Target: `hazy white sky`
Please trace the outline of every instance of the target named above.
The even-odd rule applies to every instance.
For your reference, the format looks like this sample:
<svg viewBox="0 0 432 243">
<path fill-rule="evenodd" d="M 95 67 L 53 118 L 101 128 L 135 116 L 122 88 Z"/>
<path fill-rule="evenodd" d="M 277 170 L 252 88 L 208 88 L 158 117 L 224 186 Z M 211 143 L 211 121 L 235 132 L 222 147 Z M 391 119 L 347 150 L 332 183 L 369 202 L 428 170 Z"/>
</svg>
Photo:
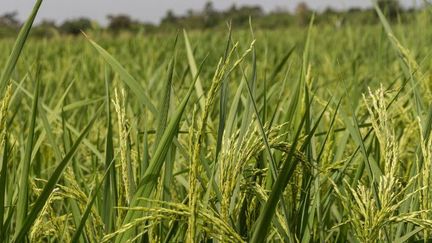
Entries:
<svg viewBox="0 0 432 243">
<path fill-rule="evenodd" d="M 52 19 L 60 22 L 66 19 L 78 17 L 90 17 L 97 20 L 102 23 L 106 23 L 106 16 L 109 14 L 115 14 L 124 13 L 130 15 L 135 19 L 157 23 L 165 14 L 168 9 L 172 9 L 175 13 L 180 14 L 185 13 L 187 9 L 201 9 L 206 0 L 159 0 L 155 1 L 145 0 L 44 0 L 36 21 L 44 19 Z M 234 3 L 238 5 L 249 4 L 260 4 L 267 12 L 279 6 L 293 9 L 301 0 L 218 0 L 213 2 L 215 7 L 219 9 L 223 9 L 230 6 Z M 324 9 L 328 6 L 336 8 L 346 8 L 354 6 L 363 7 L 371 6 L 371 0 L 302 0 L 312 8 L 320 10 Z M 0 14 L 12 11 L 18 11 L 20 20 L 24 20 L 30 11 L 35 0 L 0 0 Z M 416 4 L 420 4 L 423 0 L 400 0 L 406 6 L 411 6 Z"/>
</svg>

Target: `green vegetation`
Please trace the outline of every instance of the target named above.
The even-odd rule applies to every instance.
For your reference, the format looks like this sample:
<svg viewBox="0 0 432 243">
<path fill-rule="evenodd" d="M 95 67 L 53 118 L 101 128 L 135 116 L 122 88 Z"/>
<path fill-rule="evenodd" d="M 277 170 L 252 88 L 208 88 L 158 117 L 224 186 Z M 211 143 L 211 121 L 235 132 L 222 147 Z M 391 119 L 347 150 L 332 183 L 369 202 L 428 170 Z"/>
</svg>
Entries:
<svg viewBox="0 0 432 243">
<path fill-rule="evenodd" d="M 108 22 L 106 26 L 102 26 L 96 21 L 86 17 L 80 17 L 66 20 L 61 24 L 51 20 L 43 20 L 35 26 L 32 32 L 32 36 L 42 38 L 48 38 L 60 35 L 78 35 L 83 31 L 99 31 L 114 35 L 121 33 L 144 34 L 166 33 L 170 34 L 174 31 L 185 28 L 189 30 L 204 30 L 225 31 L 228 21 L 235 29 L 249 29 L 249 18 L 254 19 L 254 29 L 285 29 L 291 27 L 306 27 L 315 13 L 315 27 L 328 25 L 338 27 L 351 24 L 374 25 L 381 23 L 378 16 L 373 8 L 350 8 L 346 10 L 336 10 L 329 7 L 322 11 L 314 13 L 312 9 L 304 2 L 300 2 L 293 10 L 277 5 L 272 11 L 265 11 L 260 5 L 244 5 L 238 6 L 234 4 L 226 9 L 217 9 L 211 1 L 207 1 L 200 10 L 189 9 L 183 14 L 176 13 L 169 9 L 159 23 L 149 23 L 136 20 L 126 14 L 107 15 Z M 396 0 L 378 0 L 377 2 L 389 21 L 396 23 L 410 23 L 421 10 L 417 8 L 402 8 Z M 0 37 L 13 37 L 20 24 L 16 12 L 0 15 Z"/>
<path fill-rule="evenodd" d="M 364 25 L 349 22 L 343 25 L 316 25 L 312 16 L 308 26 L 273 30 L 254 29 L 252 20 L 250 30 L 227 27 L 226 31 L 194 31 L 154 35 L 122 35 L 115 39 L 98 30 L 90 29 L 77 36 L 53 35 L 51 39 L 28 38 L 32 24 L 42 0 L 39 0 L 15 39 L 0 39 L 0 98 L 0 242 L 255 242 L 403 242 L 430 241 L 432 237 L 432 195 L 430 191 L 432 172 L 432 83 L 430 40 L 431 8 L 416 10 L 409 22 L 388 22 L 389 13 L 383 13 L 377 4 L 375 12 L 380 24 Z M 121 16 L 111 16 L 116 22 L 108 28 L 134 25 Z"/>
</svg>

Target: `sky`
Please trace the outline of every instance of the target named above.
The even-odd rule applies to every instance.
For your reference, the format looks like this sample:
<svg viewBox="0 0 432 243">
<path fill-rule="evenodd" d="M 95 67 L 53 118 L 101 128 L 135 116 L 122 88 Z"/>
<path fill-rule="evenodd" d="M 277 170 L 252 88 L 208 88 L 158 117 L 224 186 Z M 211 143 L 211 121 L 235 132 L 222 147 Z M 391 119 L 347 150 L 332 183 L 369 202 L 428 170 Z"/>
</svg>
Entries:
<svg viewBox="0 0 432 243">
<path fill-rule="evenodd" d="M 147 22 L 158 23 L 168 10 L 172 10 L 177 14 L 183 14 L 189 9 L 200 10 L 206 2 L 205 0 L 159 0 L 155 1 L 145 0 L 44 0 L 36 20 L 37 23 L 44 19 L 55 20 L 58 24 L 65 20 L 80 17 L 89 17 L 96 20 L 102 24 L 106 24 L 107 21 L 106 16 L 109 14 L 128 14 L 134 19 Z M 246 4 L 253 5 L 261 5 L 265 11 L 270 11 L 278 7 L 293 9 L 301 0 L 218 0 L 213 2 L 216 9 L 224 9 L 235 3 L 237 6 Z M 366 7 L 371 6 L 371 0 L 303 0 L 312 8 L 318 10 L 322 10 L 329 6 L 338 9 L 345 9 L 351 7 Z M 24 20 L 31 10 L 35 0 L 0 0 L 0 15 L 8 12 L 17 11 L 20 20 Z M 423 0 L 401 0 L 400 2 L 405 6 L 419 5 Z"/>
</svg>

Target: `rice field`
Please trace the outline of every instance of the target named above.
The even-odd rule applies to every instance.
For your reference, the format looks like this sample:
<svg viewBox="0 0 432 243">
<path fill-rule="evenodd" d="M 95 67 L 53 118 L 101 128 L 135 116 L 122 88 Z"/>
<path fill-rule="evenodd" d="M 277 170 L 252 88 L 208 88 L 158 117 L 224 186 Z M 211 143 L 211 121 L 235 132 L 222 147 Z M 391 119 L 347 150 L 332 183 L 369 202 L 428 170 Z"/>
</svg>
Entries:
<svg viewBox="0 0 432 243">
<path fill-rule="evenodd" d="M 422 9 L 411 24 L 389 23 L 377 7 L 382 25 L 360 26 L 315 26 L 312 19 L 309 27 L 272 30 L 254 30 L 252 19 L 250 31 L 227 28 L 225 32 L 189 32 L 185 30 L 170 34 L 109 37 L 94 30 L 77 37 L 31 38 L 31 28 L 40 0 L 15 39 L 0 39 L 0 159 L 0 242 L 429 242 L 432 238 L 432 136 L 432 94 L 430 8 Z"/>
</svg>

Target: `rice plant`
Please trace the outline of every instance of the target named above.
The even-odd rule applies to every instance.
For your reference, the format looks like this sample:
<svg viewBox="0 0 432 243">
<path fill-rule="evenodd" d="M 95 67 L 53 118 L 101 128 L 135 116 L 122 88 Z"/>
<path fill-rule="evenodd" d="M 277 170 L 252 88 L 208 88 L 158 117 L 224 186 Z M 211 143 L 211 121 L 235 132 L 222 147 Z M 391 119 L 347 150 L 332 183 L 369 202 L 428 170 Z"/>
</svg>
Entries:
<svg viewBox="0 0 432 243">
<path fill-rule="evenodd" d="M 432 230 L 432 211 L 431 181 L 432 145 L 431 66 L 429 46 L 432 33 L 428 28 L 428 9 L 413 22 L 391 26 L 377 6 L 376 11 L 381 20 L 382 26 L 351 26 L 316 28 L 312 19 L 308 29 L 254 30 L 252 20 L 250 30 L 236 30 L 228 26 L 226 32 L 189 32 L 185 29 L 182 34 L 123 36 L 113 40 L 96 31 L 72 38 L 59 36 L 46 40 L 31 38 L 31 27 L 42 1 L 38 1 L 15 41 L 8 39 L 0 40 L 2 74 L 0 80 L 0 144 L 1 148 L 0 195 L 0 242 L 405 242 L 430 241 Z"/>
</svg>

